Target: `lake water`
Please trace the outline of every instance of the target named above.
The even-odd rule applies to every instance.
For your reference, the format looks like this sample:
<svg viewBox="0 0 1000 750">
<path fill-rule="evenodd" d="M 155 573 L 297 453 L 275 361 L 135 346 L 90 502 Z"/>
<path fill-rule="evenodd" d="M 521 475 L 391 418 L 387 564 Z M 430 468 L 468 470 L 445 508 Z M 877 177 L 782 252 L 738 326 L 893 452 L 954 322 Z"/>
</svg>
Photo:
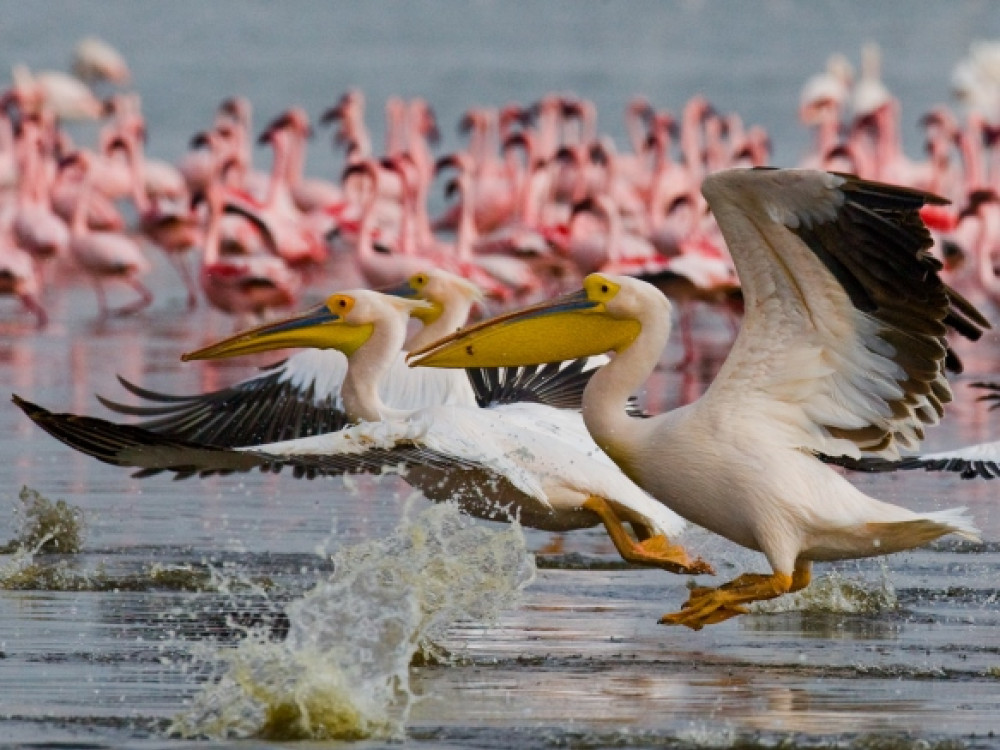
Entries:
<svg viewBox="0 0 1000 750">
<path fill-rule="evenodd" d="M 180 747 L 188 736 L 254 736 L 239 747 L 269 744 L 295 735 L 294 705 L 309 707 L 312 721 L 347 734 L 360 725 L 382 736 L 360 744 L 455 748 L 837 745 L 860 748 L 1000 745 L 1000 544 L 997 485 L 923 474 L 857 478 L 865 492 L 920 510 L 967 505 L 987 540 L 981 547 L 947 541 L 886 560 L 819 566 L 820 582 L 780 611 L 754 613 L 696 633 L 655 624 L 685 598 L 687 578 L 620 566 L 604 533 L 594 530 L 558 536 L 456 520 L 393 480 L 308 481 L 258 474 L 176 482 L 160 476 L 141 481 L 63 448 L 9 405 L 0 409 L 0 542 L 15 541 L 0 563 L 0 737 L 28 745 Z M 801 83 L 836 50 L 854 58 L 869 39 L 883 44 L 886 83 L 902 99 L 908 150 L 917 154 L 917 116 L 947 98 L 950 69 L 972 40 L 1000 36 L 1000 10 L 992 3 L 575 3 L 442 3 L 0 3 L 0 60 L 63 67 L 76 38 L 94 32 L 118 46 L 130 62 L 148 114 L 151 152 L 172 159 L 229 93 L 250 95 L 261 120 L 296 102 L 316 114 L 351 84 L 365 89 L 377 139 L 381 103 L 389 94 L 422 95 L 436 106 L 449 145 L 458 144 L 453 125 L 466 105 L 530 100 L 549 89 L 573 91 L 597 101 L 603 128 L 620 138 L 623 102 L 638 91 L 674 111 L 695 91 L 771 130 L 778 164 L 794 164 L 808 140 L 793 120 Z M 64 278 L 46 300 L 54 322 L 36 333 L 8 300 L 0 306 L 0 381 L 11 391 L 51 408 L 106 415 L 92 393 L 123 399 L 115 373 L 154 389 L 181 392 L 218 387 L 251 374 L 255 363 L 181 364 L 179 354 L 230 330 L 230 323 L 208 310 L 184 313 L 182 292 L 160 256 L 154 255 L 156 303 L 144 316 L 97 325 L 90 287 Z M 1000 372 L 997 334 L 962 349 L 969 371 L 954 385 L 958 399 L 945 423 L 929 433 L 928 448 L 996 438 L 998 418 L 976 402 L 967 382 Z M 709 383 L 726 352 L 721 318 L 705 311 L 700 318 L 701 358 L 687 375 L 668 368 L 680 352 L 672 345 L 643 397 L 656 411 L 688 402 Z M 82 525 L 82 547 L 74 554 L 26 556 L 25 528 L 45 503 L 17 499 L 23 485 L 68 506 L 55 514 Z M 762 568 L 762 558 L 695 530 L 683 542 L 716 564 L 722 577 Z M 312 170 L 331 175 L 338 162 L 317 138 Z M 429 638 L 440 652 L 408 666 L 415 642 Z M 368 621 L 394 624 L 376 639 Z"/>
</svg>

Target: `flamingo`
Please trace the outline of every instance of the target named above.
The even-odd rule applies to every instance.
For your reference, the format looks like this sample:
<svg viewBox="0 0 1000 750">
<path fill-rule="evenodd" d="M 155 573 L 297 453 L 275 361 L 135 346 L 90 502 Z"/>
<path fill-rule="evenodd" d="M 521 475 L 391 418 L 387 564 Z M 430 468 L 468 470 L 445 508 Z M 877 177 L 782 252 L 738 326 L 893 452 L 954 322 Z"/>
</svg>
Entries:
<svg viewBox="0 0 1000 750">
<path fill-rule="evenodd" d="M 140 281 L 139 276 L 149 271 L 150 266 L 137 243 L 125 235 L 115 232 L 95 231 L 89 228 L 87 217 L 88 204 L 93 192 L 90 175 L 93 164 L 93 156 L 87 152 L 79 151 L 67 158 L 62 166 L 64 170 L 70 164 L 77 164 L 82 172 L 81 188 L 70 226 L 70 253 L 82 270 L 90 276 L 97 292 L 100 319 L 110 314 L 125 315 L 136 314 L 154 302 L 152 292 Z M 108 307 L 103 284 L 110 279 L 120 279 L 140 295 L 137 301 L 114 310 Z"/>
<path fill-rule="evenodd" d="M 146 165 L 143 146 L 135 132 L 124 135 L 121 140 L 128 157 L 132 174 L 132 197 L 139 215 L 139 227 L 143 234 L 165 253 L 168 260 L 178 273 L 187 291 L 187 308 L 193 310 L 197 305 L 197 284 L 185 258 L 203 237 L 197 218 L 190 209 L 188 201 L 171 203 L 162 198 L 154 199 L 146 189 Z"/>
<path fill-rule="evenodd" d="M 221 165 L 217 165 L 217 176 L 209 186 L 205 194 L 208 210 L 208 221 L 204 236 L 204 249 L 199 281 L 208 303 L 220 311 L 236 316 L 237 327 L 246 316 L 260 317 L 270 309 L 290 307 L 296 303 L 301 285 L 300 277 L 278 256 L 270 254 L 255 255 L 221 256 L 221 223 L 225 199 L 220 179 Z M 266 227 L 262 227 L 262 233 L 269 236 Z"/>
<path fill-rule="evenodd" d="M 369 286 L 376 287 L 397 285 L 426 268 L 429 262 L 427 258 L 386 251 L 377 249 L 374 236 L 378 219 L 377 210 L 380 200 L 379 187 L 382 171 L 374 161 L 366 160 L 349 167 L 345 172 L 345 181 L 355 175 L 365 181 L 366 187 L 363 194 L 361 209 L 361 216 L 357 235 L 355 255 L 360 273 Z"/>
<path fill-rule="evenodd" d="M 47 314 L 39 300 L 41 289 L 41 282 L 31 256 L 4 237 L 0 237 L 0 294 L 17 297 L 26 310 L 35 316 L 38 328 L 46 327 L 48 320 Z"/>
<path fill-rule="evenodd" d="M 131 79 L 131 73 L 122 55 L 108 43 L 96 37 L 89 36 L 82 39 L 75 48 L 73 58 L 73 71 L 82 80 L 88 82 L 106 81 L 119 85 L 127 85 Z"/>
<path fill-rule="evenodd" d="M 20 97 L 33 103 L 34 107 L 45 107 L 59 120 L 97 120 L 103 115 L 103 104 L 84 83 L 70 74 L 57 71 L 32 72 L 25 65 L 15 65 L 12 71 L 14 86 Z"/>
<path fill-rule="evenodd" d="M 42 156 L 43 142 L 36 122 L 26 117 L 22 123 L 22 131 L 19 146 L 19 154 L 21 158 L 17 206 L 14 213 L 12 229 L 17 244 L 31 255 L 38 264 L 65 255 L 69 245 L 70 236 L 69 229 L 65 222 L 53 212 L 49 200 L 47 172 Z"/>
</svg>

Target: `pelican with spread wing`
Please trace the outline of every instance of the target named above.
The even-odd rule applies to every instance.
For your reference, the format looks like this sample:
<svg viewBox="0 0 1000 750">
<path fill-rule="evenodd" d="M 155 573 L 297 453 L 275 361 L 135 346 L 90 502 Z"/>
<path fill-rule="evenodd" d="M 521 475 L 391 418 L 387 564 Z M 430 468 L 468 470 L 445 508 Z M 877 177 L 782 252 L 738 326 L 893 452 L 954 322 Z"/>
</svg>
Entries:
<svg viewBox="0 0 1000 750">
<path fill-rule="evenodd" d="M 52 413 L 14 396 L 15 402 L 41 427 L 68 445 L 108 463 L 148 470 L 170 470 L 185 475 L 289 466 L 304 476 L 397 470 L 431 500 L 456 500 L 464 511 L 478 517 L 500 520 L 518 518 L 523 525 L 549 530 L 566 530 L 603 524 L 621 555 L 629 561 L 689 574 L 712 571 L 701 559 L 691 559 L 682 547 L 668 540 L 683 530 L 684 520 L 636 487 L 592 441 L 578 412 L 523 402 L 485 408 L 443 404 L 410 411 L 384 404 L 378 388 L 405 339 L 407 318 L 429 303 L 360 290 L 330 296 L 325 304 L 305 314 L 256 328 L 185 356 L 187 360 L 226 357 L 295 346 L 334 348 L 346 354 L 349 364 L 340 392 L 346 417 L 356 425 L 334 432 L 275 443 L 229 449 L 156 434 L 137 426 L 117 425 L 100 419 Z M 622 525 L 631 525 L 635 538 Z"/>
<path fill-rule="evenodd" d="M 721 171 L 705 179 L 702 189 L 729 247 L 742 283 L 746 314 L 741 331 L 718 376 L 699 401 L 643 421 L 625 415 L 621 405 L 652 371 L 669 336 L 671 305 L 654 287 L 633 278 L 594 274 L 586 278 L 583 291 L 470 327 L 410 355 L 412 364 L 443 367 L 524 365 L 612 351 L 615 356 L 586 385 L 582 416 L 597 444 L 642 488 L 687 519 L 766 556 L 772 570 L 767 574 L 745 574 L 717 588 L 695 588 L 681 610 L 660 620 L 698 629 L 746 612 L 746 604 L 803 588 L 810 580 L 812 562 L 882 555 L 922 545 L 948 533 L 978 540 L 978 531 L 961 508 L 920 514 L 867 496 L 819 459 L 819 455 L 894 459 L 923 439 L 923 426 L 937 422 L 953 395 L 945 376 L 946 362 L 957 363 L 945 340 L 949 326 L 974 339 L 988 323 L 970 303 L 940 281 L 938 262 L 927 252 L 932 240 L 917 211 L 923 204 L 942 201 L 924 193 L 826 172 L 762 169 Z"/>
<path fill-rule="evenodd" d="M 340 430 L 349 424 L 340 393 L 347 370 L 347 359 L 339 350 L 308 348 L 235 385 L 200 394 L 180 395 L 157 393 L 118 378 L 128 391 L 149 403 L 137 407 L 98 396 L 101 403 L 114 412 L 145 418 L 136 426 L 172 438 L 221 447 L 259 445 Z M 385 291 L 395 296 L 424 300 L 430 304 L 413 307 L 412 316 L 422 324 L 392 357 L 388 371 L 379 386 L 380 397 L 390 406 L 412 409 L 439 404 L 484 405 L 498 399 L 526 399 L 561 407 L 578 406 L 586 373 L 593 363 L 583 361 L 546 369 L 514 371 L 456 371 L 414 370 L 405 365 L 404 353 L 450 333 L 466 323 L 473 305 L 483 298 L 476 285 L 449 271 L 431 268 L 413 275 L 403 284 Z"/>
</svg>

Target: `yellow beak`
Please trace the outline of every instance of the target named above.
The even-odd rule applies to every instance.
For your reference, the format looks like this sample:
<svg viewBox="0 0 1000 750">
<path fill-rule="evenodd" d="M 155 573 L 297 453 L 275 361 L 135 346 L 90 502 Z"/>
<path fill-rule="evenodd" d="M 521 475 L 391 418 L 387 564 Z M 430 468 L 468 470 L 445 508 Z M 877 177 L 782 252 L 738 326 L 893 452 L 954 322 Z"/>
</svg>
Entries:
<svg viewBox="0 0 1000 750">
<path fill-rule="evenodd" d="M 385 294 L 405 299 L 420 299 L 428 304 L 414 309 L 410 312 L 411 317 L 416 318 L 426 325 L 437 319 L 443 312 L 443 306 L 437 302 L 421 297 L 420 291 L 408 280 L 396 286 L 384 288 L 378 290 Z"/>
<path fill-rule="evenodd" d="M 604 302 L 592 299 L 587 290 L 581 291 L 488 320 L 450 335 L 408 355 L 410 365 L 451 368 L 522 366 L 569 360 L 623 349 L 634 341 L 640 330 L 640 323 L 634 319 L 619 319 L 608 314 Z"/>
<path fill-rule="evenodd" d="M 332 312 L 324 303 L 302 314 L 260 326 L 189 353 L 184 354 L 180 358 L 184 361 L 233 357 L 285 348 L 332 348 L 340 350 L 349 356 L 370 338 L 374 328 L 372 323 L 362 325 L 346 323 L 342 317 Z"/>
</svg>

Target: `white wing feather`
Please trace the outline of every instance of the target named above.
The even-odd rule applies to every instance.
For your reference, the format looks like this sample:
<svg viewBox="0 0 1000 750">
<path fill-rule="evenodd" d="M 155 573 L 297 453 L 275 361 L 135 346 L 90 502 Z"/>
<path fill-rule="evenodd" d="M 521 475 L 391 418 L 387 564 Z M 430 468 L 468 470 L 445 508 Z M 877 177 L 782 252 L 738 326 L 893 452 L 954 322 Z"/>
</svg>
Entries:
<svg viewBox="0 0 1000 750">
<path fill-rule="evenodd" d="M 703 400 L 704 408 L 715 407 L 723 418 L 727 404 L 739 404 L 741 414 L 770 427 L 769 434 L 782 444 L 834 455 L 860 456 L 863 450 L 887 458 L 898 458 L 900 448 L 915 448 L 923 436 L 921 424 L 933 424 L 938 418 L 935 405 L 951 399 L 943 371 L 944 345 L 931 396 L 907 391 L 908 375 L 887 335 L 903 338 L 911 335 L 858 308 L 838 278 L 799 234 L 822 230 L 844 220 L 847 178 L 827 173 L 790 170 L 778 172 L 732 171 L 706 178 L 703 188 L 733 256 L 742 284 L 747 312 L 741 332 L 725 364 Z M 864 231 L 852 225 L 850 232 Z"/>
</svg>

